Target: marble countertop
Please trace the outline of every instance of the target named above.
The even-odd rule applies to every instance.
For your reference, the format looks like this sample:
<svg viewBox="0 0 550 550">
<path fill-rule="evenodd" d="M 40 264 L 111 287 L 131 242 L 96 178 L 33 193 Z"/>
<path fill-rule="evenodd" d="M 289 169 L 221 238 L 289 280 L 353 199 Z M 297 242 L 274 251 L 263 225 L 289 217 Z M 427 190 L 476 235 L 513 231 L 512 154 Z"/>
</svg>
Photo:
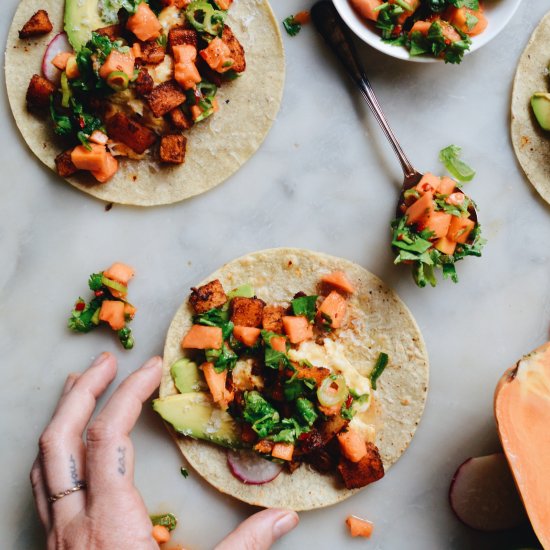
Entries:
<svg viewBox="0 0 550 550">
<path fill-rule="evenodd" d="M 27 550 L 44 547 L 33 507 L 28 474 L 37 449 L 36 442 L 59 395 L 61 384 L 69 372 L 84 369 L 101 350 L 113 351 L 119 357 L 119 381 L 153 354 L 161 353 L 168 324 L 189 287 L 228 260 L 254 250 L 278 246 L 303 247 L 345 257 L 364 266 L 393 286 L 415 315 L 424 335 L 431 359 L 431 383 L 425 415 L 411 446 L 387 477 L 339 505 L 323 510 L 301 514 L 301 525 L 276 548 L 315 548 L 434 549 L 495 548 L 511 537 L 476 533 L 458 523 L 447 505 L 447 491 L 453 471 L 465 458 L 499 450 L 491 408 L 494 387 L 503 370 L 550 337 L 550 212 L 525 179 L 515 159 L 509 138 L 509 108 L 512 80 L 521 50 L 548 6 L 543 1 L 523 2 L 515 18 L 500 36 L 456 67 L 442 64 L 416 64 L 392 59 L 365 47 L 360 48 L 372 83 L 409 158 L 421 169 L 439 171 L 437 151 L 453 142 L 463 147 L 464 158 L 477 168 L 477 179 L 466 187 L 477 201 L 488 244 L 482 259 L 467 259 L 459 264 L 460 285 L 444 282 L 434 289 L 416 289 L 408 270 L 392 266 L 388 225 L 393 213 L 401 175 L 399 166 L 370 113 L 337 67 L 311 26 L 294 38 L 286 36 L 287 78 L 282 108 L 275 125 L 258 153 L 230 181 L 199 197 L 167 207 L 140 209 L 115 206 L 107 212 L 104 204 L 69 187 L 33 157 L 18 134 L 9 110 L 3 82 L 1 87 L 0 266 L 0 343 L 2 378 L 0 388 L 2 445 L 0 477 L 2 548 Z M 252 510 L 218 493 L 192 472 L 187 480 L 180 475 L 181 457 L 159 420 L 146 408 L 135 430 L 136 482 L 150 511 L 173 510 L 181 520 L 176 539 L 192 550 L 209 549 Z M 138 270 L 130 292 L 140 310 L 133 324 L 137 347 L 126 353 L 106 331 L 82 336 L 68 333 L 65 321 L 73 299 L 84 292 L 88 275 L 116 260 L 128 262 Z M 351 513 L 368 517 L 377 526 L 370 542 L 349 538 L 343 520 Z M 311 5 L 307 0 L 276 0 L 273 5 L 278 19 Z M 5 0 L 0 32 L 3 45 L 17 0 Z"/>
</svg>

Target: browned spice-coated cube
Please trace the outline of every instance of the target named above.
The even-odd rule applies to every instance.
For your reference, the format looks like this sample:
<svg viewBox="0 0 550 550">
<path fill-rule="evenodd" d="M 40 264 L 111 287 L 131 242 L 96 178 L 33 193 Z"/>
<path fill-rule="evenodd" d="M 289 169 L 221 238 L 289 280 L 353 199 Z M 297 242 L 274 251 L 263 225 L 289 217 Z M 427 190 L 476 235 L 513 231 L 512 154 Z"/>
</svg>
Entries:
<svg viewBox="0 0 550 550">
<path fill-rule="evenodd" d="M 320 386 L 324 379 L 328 377 L 332 373 L 329 369 L 321 367 L 311 366 L 299 365 L 295 366 L 296 370 L 296 377 L 299 379 L 312 379 L 316 382 L 317 386 Z"/>
<path fill-rule="evenodd" d="M 115 24 L 100 28 L 95 31 L 102 36 L 108 37 L 111 41 L 115 41 L 117 39 L 121 36 L 121 29 L 119 24 Z"/>
<path fill-rule="evenodd" d="M 129 118 L 122 113 L 118 112 L 106 120 L 106 127 L 108 136 L 113 140 L 122 142 L 137 153 L 142 154 L 155 143 L 157 137 L 155 133 L 145 126 L 136 121 Z"/>
<path fill-rule="evenodd" d="M 147 97 L 148 102 L 153 114 L 157 117 L 161 117 L 185 102 L 186 96 L 175 80 L 171 80 L 156 86 Z"/>
<path fill-rule="evenodd" d="M 154 87 L 154 83 L 153 79 L 149 73 L 147 69 L 142 67 L 139 71 L 138 75 L 134 83 L 135 89 L 138 94 L 142 96 L 146 96 L 152 91 Z"/>
<path fill-rule="evenodd" d="M 367 454 L 357 463 L 352 462 L 343 456 L 340 457 L 338 468 L 342 476 L 347 489 L 361 488 L 384 477 L 384 467 L 377 447 L 372 442 L 367 442 Z"/>
<path fill-rule="evenodd" d="M 19 38 L 24 39 L 36 36 L 47 34 L 53 30 L 53 26 L 49 18 L 48 13 L 44 10 L 39 10 L 28 20 L 19 32 Z"/>
<path fill-rule="evenodd" d="M 170 134 L 162 137 L 160 147 L 160 160 L 165 163 L 178 164 L 183 164 L 185 160 L 187 138 L 180 134 Z"/>
<path fill-rule="evenodd" d="M 56 169 L 58 174 L 62 177 L 68 177 L 79 171 L 73 163 L 71 157 L 71 150 L 60 153 L 55 159 Z"/>
<path fill-rule="evenodd" d="M 217 279 L 197 288 L 191 288 L 192 292 L 189 299 L 190 304 L 196 314 L 204 313 L 214 308 L 222 307 L 227 301 L 227 296 L 221 283 L 218 279 Z"/>
<path fill-rule="evenodd" d="M 243 47 L 233 33 L 231 29 L 228 25 L 225 25 L 222 35 L 222 40 L 228 47 L 231 53 L 230 57 L 234 60 L 234 64 L 230 68 L 238 73 L 244 72 L 246 68 L 245 52 Z"/>
<path fill-rule="evenodd" d="M 189 129 L 193 126 L 193 122 L 190 116 L 186 114 L 179 108 L 174 109 L 167 114 L 173 127 L 179 130 L 185 130 Z"/>
<path fill-rule="evenodd" d="M 273 332 L 279 334 L 283 334 L 283 327 L 282 318 L 285 314 L 285 309 L 283 306 L 271 305 L 266 305 L 263 310 L 262 323 L 263 329 L 267 331 Z"/>
<path fill-rule="evenodd" d="M 236 326 L 257 327 L 261 326 L 263 311 L 265 304 L 263 301 L 257 298 L 253 298 L 235 297 L 231 302 L 231 320 Z"/>
<path fill-rule="evenodd" d="M 193 46 L 196 48 L 198 44 L 198 34 L 196 30 L 190 29 L 186 29 L 182 27 L 176 27 L 169 30 L 168 41 L 169 47 L 172 48 L 179 45 L 188 44 Z"/>
<path fill-rule="evenodd" d="M 57 88 L 47 79 L 39 75 L 35 74 L 31 79 L 26 95 L 26 100 L 28 108 L 47 108 L 50 104 L 50 98 Z"/>
<path fill-rule="evenodd" d="M 164 60 L 165 56 L 165 51 L 163 47 L 155 40 L 151 40 L 149 41 L 141 43 L 141 53 L 142 51 L 141 59 L 143 63 L 149 64 L 156 65 L 160 63 Z"/>
</svg>

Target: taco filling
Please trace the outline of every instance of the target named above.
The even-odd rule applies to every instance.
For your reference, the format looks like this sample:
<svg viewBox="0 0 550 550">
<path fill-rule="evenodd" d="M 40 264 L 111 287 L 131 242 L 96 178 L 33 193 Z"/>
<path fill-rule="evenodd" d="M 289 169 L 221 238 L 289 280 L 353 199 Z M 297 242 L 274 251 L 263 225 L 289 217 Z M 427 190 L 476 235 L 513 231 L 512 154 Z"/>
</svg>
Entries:
<svg viewBox="0 0 550 550">
<path fill-rule="evenodd" d="M 376 444 L 376 396 L 377 380 L 388 363 L 388 356 L 381 352 L 368 377 L 361 374 L 347 357 L 342 340 L 355 317 L 347 299 L 356 291 L 344 271 L 334 271 L 321 276 L 315 296 L 299 292 L 283 303 L 265 303 L 248 283 L 227 293 L 218 279 L 192 290 L 189 300 L 193 313 L 193 324 L 182 336 L 181 347 L 186 356 L 173 364 L 169 372 L 178 393 L 154 401 L 154 409 L 181 434 L 211 442 L 234 450 L 245 449 L 269 461 L 281 464 L 292 474 L 304 461 L 321 473 L 338 473 L 347 489 L 360 488 L 384 476 L 384 467 Z M 230 453 L 229 463 L 232 472 L 244 483 L 262 484 L 273 479 L 278 472 L 257 475 L 258 466 L 246 456 Z M 239 460 L 247 461 L 244 468 Z"/>
<path fill-rule="evenodd" d="M 33 75 L 26 94 L 28 108 L 32 111 L 46 113 L 55 133 L 64 140 L 66 150 L 55 159 L 58 174 L 66 178 L 80 171 L 89 172 L 98 183 L 106 183 L 117 173 L 120 161 L 140 160 L 148 156 L 165 165 L 182 165 L 185 161 L 187 142 L 185 132 L 212 116 L 220 109 L 216 96 L 219 87 L 241 75 L 246 69 L 244 49 L 225 21 L 232 0 L 219 0 L 212 2 L 201 0 L 123 1 L 65 0 L 65 27 L 67 31 L 56 36 L 47 47 L 42 64 L 42 74 Z M 84 20 L 98 23 L 87 30 Z"/>
</svg>

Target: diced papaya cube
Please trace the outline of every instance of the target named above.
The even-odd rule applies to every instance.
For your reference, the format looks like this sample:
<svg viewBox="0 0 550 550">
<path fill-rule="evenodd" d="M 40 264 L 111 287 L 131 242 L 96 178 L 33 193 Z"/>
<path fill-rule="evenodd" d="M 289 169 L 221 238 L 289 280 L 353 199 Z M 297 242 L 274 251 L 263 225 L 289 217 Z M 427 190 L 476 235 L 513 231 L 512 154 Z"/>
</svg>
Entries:
<svg viewBox="0 0 550 550">
<path fill-rule="evenodd" d="M 257 342 L 261 332 L 259 328 L 252 327 L 238 326 L 234 326 L 233 333 L 236 339 L 245 345 L 249 347 L 253 347 Z"/>
<path fill-rule="evenodd" d="M 274 350 L 279 352 L 286 353 L 286 337 L 282 336 L 275 336 L 270 339 L 270 344 L 273 349 Z"/>
<path fill-rule="evenodd" d="M 67 64 L 67 60 L 71 57 L 72 53 L 70 52 L 61 52 L 55 56 L 51 62 L 55 67 L 62 71 L 66 68 Z"/>
<path fill-rule="evenodd" d="M 92 170 L 91 173 L 97 181 L 101 183 L 105 183 L 111 179 L 115 174 L 118 170 L 118 161 L 111 153 L 107 152 L 104 158 L 103 165 L 100 170 Z"/>
<path fill-rule="evenodd" d="M 399 25 L 403 25 L 412 14 L 417 10 L 420 5 L 420 0 L 407 0 L 406 2 L 411 8 L 411 10 L 406 10 L 401 14 L 397 17 L 396 22 Z M 390 4 L 398 4 L 399 6 L 398 0 L 388 0 Z"/>
<path fill-rule="evenodd" d="M 135 274 L 135 270 L 131 267 L 126 264 L 119 262 L 115 262 L 117 263 L 112 264 L 108 269 L 104 270 L 103 275 L 109 279 L 119 282 L 124 285 L 127 285 L 129 281 L 133 278 Z"/>
<path fill-rule="evenodd" d="M 202 78 L 196 66 L 193 62 L 188 62 L 184 63 L 176 63 L 174 67 L 174 78 L 183 89 L 187 90 L 195 88 L 196 84 L 202 81 Z"/>
<path fill-rule="evenodd" d="M 331 291 L 329 295 L 322 302 L 318 310 L 318 316 L 321 320 L 327 322 L 330 318 L 330 328 L 338 328 L 342 325 L 347 309 L 347 300 L 342 295 L 335 291 Z"/>
<path fill-rule="evenodd" d="M 456 241 L 451 240 L 447 237 L 443 237 L 435 242 L 434 247 L 441 252 L 448 255 L 453 255 L 456 248 Z"/>
<path fill-rule="evenodd" d="M 450 195 L 456 187 L 457 182 L 449 177 L 445 176 L 441 178 L 440 186 L 437 189 L 437 193 L 446 195 Z"/>
<path fill-rule="evenodd" d="M 141 1 L 135 13 L 129 17 L 126 26 L 139 40 L 144 41 L 159 38 L 162 27 L 158 19 L 147 3 Z"/>
<path fill-rule="evenodd" d="M 173 46 L 172 50 L 175 64 L 182 63 L 195 62 L 197 55 L 197 48 L 190 44 L 182 44 Z"/>
<path fill-rule="evenodd" d="M 409 32 L 410 37 L 413 33 L 418 32 L 426 37 L 432 24 L 432 22 L 427 21 L 417 20 L 412 27 Z"/>
<path fill-rule="evenodd" d="M 271 454 L 274 458 L 278 458 L 282 460 L 291 461 L 293 455 L 294 449 L 294 445 L 291 443 L 282 443 L 278 442 L 280 443 L 275 443 L 271 452 Z"/>
<path fill-rule="evenodd" d="M 419 183 L 416 185 L 415 189 L 421 194 L 428 192 L 434 193 L 438 188 L 440 186 L 441 178 L 430 173 L 426 173 L 421 179 Z"/>
<path fill-rule="evenodd" d="M 346 293 L 353 293 L 355 290 L 354 286 L 343 271 L 335 271 L 325 275 L 320 278 L 322 282 L 331 286 Z"/>
<path fill-rule="evenodd" d="M 131 304 L 126 302 L 124 304 L 124 313 L 125 317 L 129 319 L 133 319 L 135 315 L 136 311 L 136 307 Z"/>
<path fill-rule="evenodd" d="M 452 217 L 447 235 L 447 238 L 458 243 L 465 243 L 475 226 L 475 222 L 468 218 L 464 218 L 453 216 Z"/>
<path fill-rule="evenodd" d="M 446 43 L 451 43 L 458 42 L 462 40 L 461 36 L 454 26 L 446 21 L 442 20 L 439 20 L 439 25 L 440 23 L 442 33 Z"/>
<path fill-rule="evenodd" d="M 215 0 L 215 2 L 220 9 L 226 11 L 229 9 L 233 1 L 234 0 Z"/>
<path fill-rule="evenodd" d="M 227 370 L 217 373 L 212 362 L 205 362 L 200 367 L 204 374 L 206 382 L 211 393 L 214 402 L 219 403 L 225 400 L 227 389 L 226 391 Z"/>
<path fill-rule="evenodd" d="M 73 80 L 80 77 L 80 73 L 76 57 L 73 53 L 67 58 L 65 70 L 66 75 L 69 80 Z"/>
<path fill-rule="evenodd" d="M 372 534 L 374 528 L 374 524 L 370 521 L 359 518 L 355 516 L 347 516 L 346 523 L 349 528 L 351 536 L 355 537 L 359 536 L 369 538 Z"/>
<path fill-rule="evenodd" d="M 166 526 L 162 525 L 154 525 L 152 529 L 152 536 L 156 543 L 160 545 L 169 542 L 171 538 L 171 535 L 169 530 Z"/>
<path fill-rule="evenodd" d="M 454 216 L 445 212 L 439 211 L 434 211 L 429 217 L 423 229 L 433 232 L 434 235 L 430 238 L 441 238 L 446 236 L 448 231 L 451 220 Z"/>
<path fill-rule="evenodd" d="M 446 17 L 450 23 L 466 34 L 473 36 L 481 34 L 487 28 L 487 20 L 485 17 L 482 9 L 473 10 L 464 6 L 460 8 L 451 7 L 447 10 Z"/>
<path fill-rule="evenodd" d="M 380 11 L 375 9 L 383 4 L 383 0 L 350 0 L 351 5 L 360 16 L 366 19 L 377 22 Z"/>
<path fill-rule="evenodd" d="M 104 300 L 102 303 L 99 316 L 100 320 L 108 323 L 112 329 L 117 331 L 125 327 L 125 323 L 124 306 L 124 302 L 118 301 Z"/>
<path fill-rule="evenodd" d="M 222 330 L 220 327 L 214 327 L 199 325 L 193 325 L 187 334 L 186 334 L 181 343 L 182 348 L 199 349 L 221 349 L 223 343 Z"/>
<path fill-rule="evenodd" d="M 297 344 L 303 341 L 313 338 L 313 328 L 306 317 L 302 316 L 284 316 L 282 320 L 285 332 L 292 344 Z"/>
<path fill-rule="evenodd" d="M 213 70 L 220 73 L 224 73 L 232 68 L 234 61 L 231 57 L 231 52 L 227 44 L 225 44 L 218 36 L 209 43 L 208 47 L 200 51 L 200 55 L 210 67 Z"/>
<path fill-rule="evenodd" d="M 107 152 L 105 146 L 97 144 L 91 143 L 89 145 L 91 149 L 88 149 L 82 145 L 76 146 L 71 153 L 71 160 L 75 167 L 82 170 L 99 171 L 104 167 L 104 160 L 107 155 Z"/>
<path fill-rule="evenodd" d="M 358 432 L 349 427 L 348 427 L 347 431 L 341 432 L 337 436 L 340 447 L 342 452 L 347 459 L 353 462 L 359 462 L 367 453 L 366 441 L 364 439 Z"/>
<path fill-rule="evenodd" d="M 133 78 L 134 74 L 135 59 L 131 50 L 126 53 L 122 53 L 117 50 L 113 49 L 104 62 L 99 71 L 99 76 L 105 80 L 112 72 L 124 72 L 129 78 Z"/>
<path fill-rule="evenodd" d="M 406 210 L 405 214 L 407 217 L 407 225 L 417 224 L 423 227 L 430 216 L 434 211 L 435 208 L 433 200 L 433 194 L 430 192 L 426 192 L 410 206 Z"/>
</svg>

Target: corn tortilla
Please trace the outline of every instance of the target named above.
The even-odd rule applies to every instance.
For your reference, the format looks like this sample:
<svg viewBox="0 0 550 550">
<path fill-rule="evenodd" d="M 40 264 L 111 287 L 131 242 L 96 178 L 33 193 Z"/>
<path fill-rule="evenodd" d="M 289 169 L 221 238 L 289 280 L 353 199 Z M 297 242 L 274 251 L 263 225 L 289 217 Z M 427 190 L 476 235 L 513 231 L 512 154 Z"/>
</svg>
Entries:
<svg viewBox="0 0 550 550">
<path fill-rule="evenodd" d="M 550 204 L 550 132 L 543 131 L 538 124 L 532 112 L 530 100 L 533 93 L 550 91 L 547 68 L 550 62 L 550 12 L 542 20 L 533 33 L 520 59 L 514 81 L 512 96 L 511 117 L 511 136 L 517 158 L 527 177 L 544 200 Z"/>
<path fill-rule="evenodd" d="M 127 205 L 152 206 L 177 202 L 207 191 L 223 182 L 241 167 L 254 153 L 262 143 L 277 115 L 283 92 L 285 69 L 283 45 L 278 25 L 267 0 L 236 0 L 231 8 L 227 21 L 245 48 L 247 69 L 241 77 L 221 87 L 217 95 L 220 111 L 185 134 L 189 139 L 185 164 L 178 166 L 162 165 L 150 157 L 140 161 L 122 161 L 118 173 L 107 184 L 98 184 L 90 174 L 80 174 L 66 179 L 71 185 L 102 200 Z M 8 35 L 5 59 L 5 72 L 8 97 L 16 123 L 29 147 L 44 164 L 55 171 L 55 157 L 64 149 L 46 117 L 31 114 L 26 108 L 25 93 L 32 75 L 41 73 L 41 62 L 47 45 L 63 27 L 64 0 L 41 0 L 39 5 L 33 0 L 21 0 Z M 18 32 L 39 7 L 47 10 L 55 30 L 46 36 L 23 40 L 19 39 Z"/>
<path fill-rule="evenodd" d="M 338 338 L 345 346 L 347 357 L 363 375 L 368 375 L 380 351 L 388 353 L 391 361 L 378 382 L 378 394 L 376 398 L 377 443 L 386 471 L 395 463 L 409 445 L 422 415 L 427 395 L 429 375 L 428 356 L 421 333 L 410 312 L 397 295 L 378 278 L 363 268 L 349 261 L 319 253 L 299 249 L 281 248 L 256 252 L 230 262 L 205 279 L 201 284 L 219 278 L 226 291 L 246 283 L 252 284 L 258 297 L 269 303 L 286 302 L 298 291 L 313 294 L 322 275 L 335 270 L 343 270 L 355 285 L 356 291 L 349 301 L 349 322 Z M 245 485 L 234 477 L 226 466 L 226 451 L 212 444 L 180 436 L 168 427 L 181 451 L 191 466 L 205 479 L 220 491 L 250 504 L 265 507 L 288 507 L 298 511 L 325 507 L 343 500 L 356 492 L 345 488 L 338 473 L 331 475 L 322 475 L 304 463 L 292 475 L 284 471 L 272 482 L 262 485 Z M 160 389 L 161 398 L 177 393 L 170 374 L 170 366 L 185 354 L 180 346 L 182 337 L 192 325 L 192 310 L 187 300 L 176 313 L 168 332 L 164 353 L 163 374 Z"/>
</svg>

